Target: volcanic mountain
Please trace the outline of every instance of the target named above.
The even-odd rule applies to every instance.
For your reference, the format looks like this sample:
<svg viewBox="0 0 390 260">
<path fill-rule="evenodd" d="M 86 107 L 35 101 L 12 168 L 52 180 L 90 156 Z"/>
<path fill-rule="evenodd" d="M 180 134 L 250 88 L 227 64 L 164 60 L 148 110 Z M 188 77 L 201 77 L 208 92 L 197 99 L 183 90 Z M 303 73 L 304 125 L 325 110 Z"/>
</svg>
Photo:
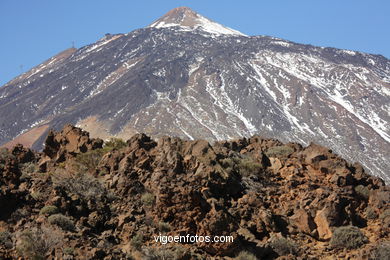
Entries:
<svg viewBox="0 0 390 260">
<path fill-rule="evenodd" d="M 266 137 L 277 138 L 284 142 L 294 141 L 306 144 L 313 142 L 326 146 L 351 161 L 360 161 L 368 171 L 390 181 L 390 60 L 380 55 L 373 55 L 354 51 L 305 45 L 267 36 L 248 36 L 210 20 L 185 7 L 181 7 L 171 11 L 148 26 L 125 34 L 107 35 L 95 43 L 78 49 L 68 49 L 9 82 L 0 89 L 0 145 L 10 145 L 19 142 L 37 149 L 42 147 L 42 143 L 50 128 L 61 129 L 65 123 L 72 123 L 103 139 L 113 136 L 127 138 L 138 132 L 144 132 L 154 137 L 167 135 L 190 139 L 220 140 L 257 134 Z"/>
</svg>

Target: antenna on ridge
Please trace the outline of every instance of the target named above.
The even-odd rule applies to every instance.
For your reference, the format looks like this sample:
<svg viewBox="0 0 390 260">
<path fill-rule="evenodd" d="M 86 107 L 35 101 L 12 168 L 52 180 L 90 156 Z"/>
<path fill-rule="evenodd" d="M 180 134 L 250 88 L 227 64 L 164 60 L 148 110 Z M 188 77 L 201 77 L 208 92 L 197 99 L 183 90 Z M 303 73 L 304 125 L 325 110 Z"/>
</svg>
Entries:
<svg viewBox="0 0 390 260">
<path fill-rule="evenodd" d="M 19 67 L 22 74 L 23 72 L 23 64 L 19 65 Z"/>
<path fill-rule="evenodd" d="M 72 48 L 75 48 L 75 44 L 73 40 L 72 43 Z"/>
</svg>

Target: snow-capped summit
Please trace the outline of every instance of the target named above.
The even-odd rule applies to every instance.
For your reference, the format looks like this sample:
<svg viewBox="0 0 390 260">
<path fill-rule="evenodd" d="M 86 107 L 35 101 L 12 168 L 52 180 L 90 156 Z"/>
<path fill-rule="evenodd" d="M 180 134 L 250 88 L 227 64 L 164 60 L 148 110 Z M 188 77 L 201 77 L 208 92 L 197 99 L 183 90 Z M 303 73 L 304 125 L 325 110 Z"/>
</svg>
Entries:
<svg viewBox="0 0 390 260">
<path fill-rule="evenodd" d="M 64 124 L 71 123 L 89 131 L 91 135 L 105 139 L 114 136 L 126 139 L 139 132 L 151 135 L 155 138 L 168 135 L 191 139 L 222 140 L 257 135 L 276 138 L 284 142 L 317 143 L 329 148 L 353 162 L 358 161 L 370 172 L 390 182 L 390 87 L 390 60 L 382 56 L 332 48 L 327 48 L 300 44 L 274 37 L 264 36 L 243 37 L 240 33 L 222 26 L 203 17 L 188 8 L 181 7 L 172 10 L 149 27 L 122 34 L 108 34 L 98 41 L 78 49 L 67 50 L 19 76 L 0 88 L 0 145 L 8 145 L 19 143 L 41 149 L 49 129 L 62 129 Z M 336 183 L 350 173 L 340 171 L 339 165 L 330 165 L 326 159 L 318 163 L 318 174 L 337 173 Z M 358 165 L 350 165 L 351 173 L 353 168 L 360 169 Z"/>
<path fill-rule="evenodd" d="M 147 27 L 161 28 L 172 27 L 180 27 L 186 30 L 192 30 L 199 29 L 206 32 L 213 34 L 220 35 L 228 35 L 247 36 L 240 32 L 224 26 L 209 19 L 202 16 L 191 9 L 187 7 L 180 7 L 173 9 Z"/>
</svg>

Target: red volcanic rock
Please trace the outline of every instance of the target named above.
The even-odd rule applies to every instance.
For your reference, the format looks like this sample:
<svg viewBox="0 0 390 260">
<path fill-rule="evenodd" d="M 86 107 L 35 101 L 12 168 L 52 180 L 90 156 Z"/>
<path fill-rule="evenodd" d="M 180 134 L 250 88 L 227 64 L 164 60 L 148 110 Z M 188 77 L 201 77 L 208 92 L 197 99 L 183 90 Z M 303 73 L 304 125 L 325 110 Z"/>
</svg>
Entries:
<svg viewBox="0 0 390 260">
<path fill-rule="evenodd" d="M 181 259 L 234 257 L 243 250 L 251 252 L 261 259 L 289 259 L 311 257 L 315 259 L 348 257 L 356 259 L 363 255 L 369 255 L 376 250 L 377 245 L 389 239 L 389 189 L 380 179 L 367 175 L 358 164 L 350 164 L 326 148 L 313 144 L 305 148 L 297 144 L 290 143 L 285 145 L 277 140 L 254 137 L 219 142 L 212 144 L 203 140 L 190 141 L 172 137 L 163 137 L 156 141 L 144 134 L 137 134 L 128 140 L 124 147 L 102 147 L 102 141 L 89 138 L 89 134 L 74 126 L 66 126 L 63 131 L 49 133 L 43 155 L 18 146 L 11 150 L 9 159 L 1 160 L 0 201 L 6 210 L 0 213 L 0 226 L 14 232 L 49 226 L 53 235 L 59 233 L 66 238 L 61 245 L 56 243 L 48 253 L 58 258 L 64 258 L 62 247 L 74 248 L 74 258 L 85 257 L 123 259 L 130 255 L 139 259 L 154 256 L 182 255 Z M 330 247 L 329 242 L 336 228 L 351 225 L 357 227 L 369 238 L 369 242 L 356 249 L 339 250 Z M 161 245 L 155 242 L 155 235 L 212 235 L 233 236 L 234 243 L 189 243 Z M 0 242 L 0 254 L 17 257 L 16 248 L 6 248 Z M 97 167 L 92 172 L 84 169 L 82 163 L 88 163 Z M 90 155 L 85 162 L 78 160 L 80 155 Z M 24 164 L 32 165 L 33 171 L 25 171 Z M 49 218 L 50 209 L 57 215 Z"/>
</svg>

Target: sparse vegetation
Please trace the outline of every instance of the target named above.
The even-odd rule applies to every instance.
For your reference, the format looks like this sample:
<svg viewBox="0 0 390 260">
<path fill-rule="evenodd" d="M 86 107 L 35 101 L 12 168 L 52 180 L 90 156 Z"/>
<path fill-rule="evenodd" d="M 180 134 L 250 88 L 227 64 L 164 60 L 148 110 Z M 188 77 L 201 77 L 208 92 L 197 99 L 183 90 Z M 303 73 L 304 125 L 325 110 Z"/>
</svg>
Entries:
<svg viewBox="0 0 390 260">
<path fill-rule="evenodd" d="M 241 175 L 242 176 L 249 176 L 253 174 L 255 174 L 259 172 L 261 168 L 261 164 L 256 162 L 253 160 L 249 158 L 245 158 L 241 160 L 240 161 L 238 165 L 239 172 Z"/>
<path fill-rule="evenodd" d="M 99 149 L 91 150 L 84 153 L 81 153 L 76 156 L 77 167 L 80 172 L 94 172 L 98 166 L 99 163 L 103 155 L 110 151 L 109 149 L 101 148 Z"/>
<path fill-rule="evenodd" d="M 40 214 L 43 215 L 52 215 L 58 213 L 59 211 L 57 207 L 53 205 L 47 205 L 49 206 L 45 206 L 40 210 Z"/>
<path fill-rule="evenodd" d="M 174 251 L 169 248 L 160 248 L 148 247 L 150 248 L 146 248 L 143 250 L 144 258 L 146 260 L 160 260 L 177 259 L 179 259 L 174 257 Z"/>
<path fill-rule="evenodd" d="M 360 229 L 354 226 L 342 226 L 344 227 L 339 227 L 334 230 L 330 243 L 331 246 L 337 248 L 341 248 L 354 249 L 358 248 L 369 241 L 367 240 L 366 236 L 360 231 Z"/>
<path fill-rule="evenodd" d="M 33 199 L 37 201 L 42 200 L 44 198 L 42 193 L 38 191 L 34 191 L 36 192 L 31 192 L 30 194 Z"/>
<path fill-rule="evenodd" d="M 12 248 L 13 244 L 12 243 L 12 234 L 10 232 L 6 231 L 2 231 L 1 233 L 0 231 L 0 245 L 2 245 L 7 248 Z"/>
<path fill-rule="evenodd" d="M 220 160 L 221 165 L 226 171 L 230 173 L 234 171 L 239 173 L 242 176 L 249 176 L 254 174 L 258 174 L 261 170 L 263 166 L 259 163 L 248 157 L 243 157 L 243 158 L 236 156 L 235 157 L 227 158 Z"/>
<path fill-rule="evenodd" d="M 108 140 L 108 141 L 104 143 L 104 148 L 111 150 L 116 149 L 118 150 L 123 148 L 127 146 L 126 142 L 122 139 L 113 137 Z"/>
<path fill-rule="evenodd" d="M 34 162 L 28 162 L 30 163 L 26 163 L 19 165 L 19 169 L 20 168 L 22 174 L 20 178 L 23 182 L 24 181 L 30 178 L 32 174 L 36 172 L 38 167 L 37 166 Z"/>
<path fill-rule="evenodd" d="M 34 228 L 24 231 L 18 235 L 17 241 L 16 248 L 19 254 L 24 257 L 35 260 L 40 260 L 46 259 L 46 255 L 49 251 L 55 247 L 60 246 L 63 239 L 63 237 L 59 231 L 57 230 L 42 226 L 44 227 Z"/>
<path fill-rule="evenodd" d="M 371 253 L 371 260 L 389 260 L 390 258 L 390 242 L 383 242 L 381 243 L 375 247 L 375 248 Z"/>
<path fill-rule="evenodd" d="M 73 221 L 68 217 L 61 214 L 54 214 L 49 217 L 48 220 L 50 224 L 55 225 L 59 227 L 64 230 L 70 231 L 74 231 L 75 229 L 75 227 Z"/>
<path fill-rule="evenodd" d="M 152 194 L 148 192 L 144 193 L 141 197 L 141 202 L 146 206 L 152 206 L 154 204 L 155 200 L 155 196 Z"/>
<path fill-rule="evenodd" d="M 288 146 L 284 145 L 282 146 L 278 146 L 270 147 L 265 153 L 268 157 L 285 158 L 289 156 L 290 154 L 294 152 L 294 149 Z"/>
<path fill-rule="evenodd" d="M 66 255 L 74 255 L 74 248 L 68 247 L 67 247 L 63 249 L 63 254 Z"/>
<path fill-rule="evenodd" d="M 390 222 L 390 211 L 386 205 L 389 193 L 386 187 L 376 189 L 374 184 L 368 185 L 376 180 L 360 171 L 348 176 L 348 183 L 361 183 L 376 190 L 369 190 L 371 196 L 369 201 L 364 200 L 367 188 L 356 184 L 350 189 L 335 184 L 332 173 L 320 176 L 319 167 L 337 167 L 337 172 L 352 172 L 349 164 L 322 147 L 301 149 L 299 145 L 287 144 L 298 151 L 283 159 L 266 158 L 264 151 L 276 140 L 266 140 L 256 137 L 249 139 L 216 142 L 213 146 L 204 141 L 182 141 L 178 138 L 163 137 L 158 143 L 142 135 L 135 135 L 123 149 L 124 142 L 113 140 L 100 149 L 112 149 L 121 148 L 103 156 L 93 174 L 87 171 L 78 171 L 76 159 L 76 147 L 85 152 L 91 147 L 101 147 L 103 141 L 88 139 L 87 133 L 67 130 L 60 134 L 51 135 L 45 145 L 50 158 L 41 153 L 24 155 L 25 150 L 13 150 L 17 158 L 6 163 L 6 170 L 0 169 L 0 204 L 4 204 L 0 214 L 0 220 L 4 222 L 0 229 L 0 255 L 12 259 L 101 259 L 105 258 L 126 259 L 195 259 L 226 258 L 238 260 L 254 260 L 258 258 L 283 258 L 287 259 L 311 257 L 318 259 L 327 256 L 342 258 L 363 249 L 367 259 L 387 259 L 389 253 L 388 234 L 386 230 Z M 200 242 L 174 243 L 167 235 L 206 234 L 227 235 L 233 232 L 237 237 L 233 244 Z M 335 220 L 351 221 L 360 227 L 344 227 L 334 231 L 332 241 L 325 242 L 324 233 L 312 228 L 318 221 L 330 223 Z M 340 200 L 346 210 L 328 213 L 324 208 L 337 208 Z M 40 162 L 36 173 L 28 162 L 34 158 Z M 286 166 L 280 174 L 270 167 L 276 163 Z M 29 177 L 23 182 L 18 181 L 22 167 Z M 54 242 L 50 236 L 54 231 L 60 235 L 61 240 Z M 305 205 L 296 205 L 297 198 L 309 199 Z M 101 169 L 106 169 L 110 173 L 100 177 Z M 308 160 L 318 153 L 318 160 Z M 326 164 L 318 163 L 324 158 L 328 158 Z M 370 233 L 370 242 L 363 236 Z M 51 229 L 46 234 L 41 228 Z M 357 250 L 347 251 L 360 246 Z"/>
<path fill-rule="evenodd" d="M 142 259 L 149 260 L 170 260 L 189 259 L 197 259 L 196 256 L 191 255 L 184 247 L 179 246 L 169 247 L 165 247 L 165 246 L 161 248 L 148 247 L 143 250 L 144 258 Z"/>
<path fill-rule="evenodd" d="M 30 214 L 28 210 L 24 208 L 20 208 L 16 209 L 12 214 L 11 217 L 16 220 L 20 220 L 25 218 Z"/>
<path fill-rule="evenodd" d="M 136 249 L 140 249 L 142 247 L 143 243 L 143 235 L 141 234 L 135 234 L 137 235 L 133 236 L 130 242 L 131 246 Z"/>
<path fill-rule="evenodd" d="M 369 198 L 369 191 L 368 187 L 361 185 L 359 185 L 354 188 L 354 189 L 357 194 L 362 198 L 366 200 Z"/>
<path fill-rule="evenodd" d="M 69 194 L 75 194 L 79 196 L 83 200 L 87 201 L 91 199 L 97 200 L 101 196 L 106 193 L 106 191 L 102 184 L 94 177 L 87 173 L 82 173 L 72 174 L 65 172 L 60 172 L 62 173 L 57 173 L 52 176 L 53 182 L 55 187 L 59 187 L 65 190 Z"/>
<path fill-rule="evenodd" d="M 382 221 L 383 220 L 386 218 L 390 217 L 390 209 L 388 209 L 384 210 L 380 215 L 379 217 Z"/>
<path fill-rule="evenodd" d="M 6 163 L 4 162 L 8 159 L 16 158 L 15 157 L 7 148 L 0 148 L 0 163 Z"/>
<path fill-rule="evenodd" d="M 293 255 L 297 253 L 298 249 L 295 243 L 283 237 L 280 237 L 272 239 L 271 244 L 270 244 L 273 250 L 280 256 L 288 255 L 289 254 L 293 254 Z"/>
<path fill-rule="evenodd" d="M 375 210 L 370 207 L 367 207 L 365 211 L 366 217 L 366 218 L 370 220 L 378 218 L 378 215 Z"/>
<path fill-rule="evenodd" d="M 158 227 L 159 231 L 163 232 L 167 232 L 171 231 L 171 227 L 169 223 L 163 222 L 159 222 Z"/>
<path fill-rule="evenodd" d="M 253 254 L 247 251 L 242 251 L 233 259 L 238 260 L 257 260 L 257 257 Z"/>
<path fill-rule="evenodd" d="M 79 171 L 84 172 L 94 172 L 98 166 L 99 163 L 103 156 L 104 155 L 109 152 L 115 149 L 118 150 L 123 148 L 126 147 L 126 142 L 119 138 L 110 138 L 110 140 L 105 143 L 103 148 L 88 151 L 84 153 L 81 153 L 76 156 L 76 161 L 78 164 Z"/>
</svg>

